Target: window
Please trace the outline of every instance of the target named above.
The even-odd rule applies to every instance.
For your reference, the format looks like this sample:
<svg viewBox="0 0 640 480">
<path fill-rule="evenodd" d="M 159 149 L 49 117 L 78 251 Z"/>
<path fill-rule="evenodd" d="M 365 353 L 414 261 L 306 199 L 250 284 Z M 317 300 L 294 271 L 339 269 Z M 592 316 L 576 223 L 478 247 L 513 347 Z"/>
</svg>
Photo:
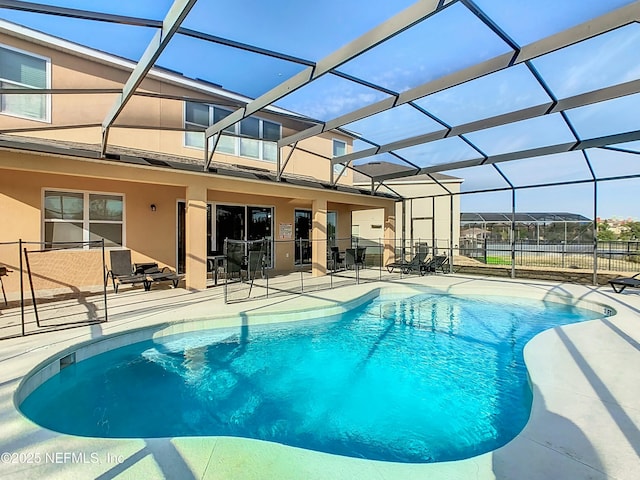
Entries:
<svg viewBox="0 0 640 480">
<path fill-rule="evenodd" d="M 9 89 L 45 89 L 50 87 L 50 60 L 8 47 L 0 46 L 0 88 Z M 42 94 L 37 95 L 4 94 L 0 96 L 0 113 L 43 121 L 49 121 L 50 95 Z"/>
<path fill-rule="evenodd" d="M 327 211 L 327 241 L 329 247 L 337 246 L 336 238 L 337 230 L 337 212 L 333 211 Z"/>
<path fill-rule="evenodd" d="M 346 142 L 337 139 L 333 139 L 333 157 L 342 156 L 346 154 Z M 333 168 L 336 175 L 341 173 L 344 167 L 344 164 L 334 164 Z"/>
<path fill-rule="evenodd" d="M 260 135 L 260 122 L 258 119 L 250 117 L 245 119 L 240 122 L 240 134 L 252 138 L 240 138 L 240 156 L 260 159 L 260 143 L 258 139 Z"/>
<path fill-rule="evenodd" d="M 218 142 L 216 152 L 273 162 L 277 161 L 277 142 L 281 137 L 281 125 L 276 123 L 254 117 L 249 117 L 232 126 L 226 128 Z M 204 148 L 204 137 L 203 130 L 225 118 L 233 112 L 221 107 L 190 102 L 185 102 L 185 145 L 197 148 Z"/>
<path fill-rule="evenodd" d="M 352 238 L 357 239 L 359 236 L 359 225 L 353 225 L 352 223 Z"/>
<path fill-rule="evenodd" d="M 78 242 L 99 241 L 104 238 L 106 247 L 122 246 L 123 242 L 123 196 L 120 195 L 46 190 L 44 194 L 44 240 L 48 245 L 52 242 Z"/>
</svg>

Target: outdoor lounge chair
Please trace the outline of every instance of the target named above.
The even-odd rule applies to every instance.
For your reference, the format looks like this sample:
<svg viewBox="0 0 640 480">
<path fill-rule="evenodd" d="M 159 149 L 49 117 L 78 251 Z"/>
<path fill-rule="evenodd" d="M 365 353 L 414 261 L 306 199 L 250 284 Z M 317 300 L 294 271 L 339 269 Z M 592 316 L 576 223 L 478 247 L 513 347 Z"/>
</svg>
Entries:
<svg viewBox="0 0 640 480">
<path fill-rule="evenodd" d="M 168 281 L 172 283 L 173 288 L 177 288 L 179 281 L 185 276 L 176 273 L 168 267 L 159 268 L 157 264 L 153 263 L 151 264 L 136 264 L 136 274 L 140 274 L 144 276 L 143 284 L 146 291 L 150 290 L 152 283 Z"/>
<path fill-rule="evenodd" d="M 131 250 L 110 250 L 111 268 L 107 274 L 107 280 L 111 276 L 115 293 L 118 292 L 119 285 L 124 284 L 132 284 L 141 283 L 146 291 L 150 291 L 152 283 L 157 282 L 170 281 L 175 289 L 183 276 L 177 274 L 167 267 L 159 269 L 157 263 L 146 263 L 136 264 L 135 269 L 131 262 Z"/>
<path fill-rule="evenodd" d="M 444 267 L 446 265 L 448 265 L 448 257 L 445 255 L 437 255 L 424 264 L 423 268 L 421 270 L 421 274 L 423 275 L 427 273 L 434 273 L 438 270 L 442 271 L 442 273 L 446 273 Z"/>
<path fill-rule="evenodd" d="M 627 287 L 631 287 L 640 288 L 640 278 L 638 278 L 639 272 L 631 277 L 618 277 L 613 279 L 608 282 L 612 287 L 616 293 L 621 293 Z"/>
<path fill-rule="evenodd" d="M 131 250 L 111 250 L 110 253 L 111 268 L 107 273 L 105 280 L 107 282 L 110 276 L 112 280 L 115 293 L 118 292 L 119 285 L 124 284 L 133 284 L 140 283 L 146 286 L 144 282 L 146 278 L 142 273 L 135 273 L 131 261 Z"/>
<path fill-rule="evenodd" d="M 402 273 L 407 274 L 413 271 L 418 271 L 423 274 L 425 263 L 428 253 L 428 247 L 424 246 L 419 246 L 418 252 L 410 262 L 395 262 L 385 265 L 389 273 L 393 273 L 394 268 L 400 269 Z"/>
</svg>

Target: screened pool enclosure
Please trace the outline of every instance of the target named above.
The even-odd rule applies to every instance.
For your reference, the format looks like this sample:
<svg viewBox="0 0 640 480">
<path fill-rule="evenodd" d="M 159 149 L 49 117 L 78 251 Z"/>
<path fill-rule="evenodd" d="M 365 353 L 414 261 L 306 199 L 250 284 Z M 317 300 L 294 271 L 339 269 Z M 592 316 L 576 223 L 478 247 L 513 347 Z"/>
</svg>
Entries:
<svg viewBox="0 0 640 480">
<path fill-rule="evenodd" d="M 328 170 L 333 188 L 347 169 L 364 173 L 362 165 L 384 161 L 406 167 L 385 175 L 367 175 L 369 192 L 393 194 L 399 203 L 410 201 L 389 184 L 396 178 L 425 175 L 429 180 L 421 194 L 412 196 L 450 204 L 448 212 L 433 211 L 432 223 L 446 226 L 446 238 L 434 233 L 427 241 L 447 250 L 454 259 L 465 254 L 459 212 L 503 212 L 506 264 L 517 264 L 518 217 L 531 212 L 567 212 L 580 216 L 580 240 L 591 259 L 588 265 L 561 265 L 591 271 L 595 282 L 599 270 L 635 270 L 633 261 L 618 265 L 607 264 L 616 249 L 597 244 L 596 218 L 640 217 L 637 196 L 640 185 L 640 71 L 637 53 L 640 49 L 640 2 L 624 0 L 588 1 L 584 0 L 508 2 L 500 0 L 347 1 L 303 2 L 215 2 L 211 0 L 163 0 L 131 2 L 55 0 L 50 2 L 0 1 L 4 28 L 12 22 L 138 62 L 126 83 L 115 89 L 121 95 L 102 123 L 102 153 L 106 151 L 111 130 L 160 128 L 154 124 L 121 125 L 115 120 L 133 96 L 145 94 L 137 89 L 151 67 L 161 67 L 194 79 L 202 79 L 253 99 L 208 112 L 197 121 L 184 123 L 191 142 L 206 146 L 201 168 L 207 170 L 219 151 L 228 151 L 235 139 L 269 163 L 278 180 L 286 173 L 291 152 L 316 135 L 346 134 L 354 139 L 353 149 L 334 148 L 334 157 L 311 151 L 314 161 Z M 0 97 L 3 107 L 41 95 L 82 95 L 77 89 L 52 88 L 3 74 L 0 70 Z M 304 116 L 311 126 L 290 136 L 279 136 L 267 122 L 248 122 L 269 106 Z M 2 134 L 23 136 L 48 129 L 46 123 L 36 128 L 3 129 Z M 458 192 L 439 180 L 436 173 L 464 179 Z M 396 230 L 396 243 L 415 244 L 405 227 Z M 64 129 L 82 129 L 87 125 L 75 124 Z"/>
</svg>

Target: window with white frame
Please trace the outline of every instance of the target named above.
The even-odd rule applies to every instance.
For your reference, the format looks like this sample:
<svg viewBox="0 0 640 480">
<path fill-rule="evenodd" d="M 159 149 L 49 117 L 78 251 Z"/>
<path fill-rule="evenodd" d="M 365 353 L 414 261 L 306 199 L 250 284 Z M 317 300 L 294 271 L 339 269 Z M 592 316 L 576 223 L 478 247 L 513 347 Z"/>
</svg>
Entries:
<svg viewBox="0 0 640 480">
<path fill-rule="evenodd" d="M 83 192 L 48 190 L 44 192 L 43 212 L 44 226 L 43 224 L 44 242 L 50 247 L 52 242 L 62 242 L 75 243 L 105 240 L 105 246 L 109 247 L 122 246 L 124 233 L 123 210 L 124 200 L 123 195 Z"/>
<path fill-rule="evenodd" d="M 333 139 L 333 157 L 342 156 L 346 154 L 346 142 L 337 139 Z M 334 164 L 333 168 L 334 170 L 334 174 L 336 175 L 341 173 L 344 167 L 344 164 Z"/>
<path fill-rule="evenodd" d="M 281 124 L 254 117 L 249 117 L 225 129 L 216 147 L 216 152 L 272 162 L 277 161 L 277 142 L 281 137 Z M 192 102 L 185 102 L 185 145 L 197 148 L 204 148 L 204 134 L 202 130 L 228 116 L 232 111 L 216 106 Z"/>
<path fill-rule="evenodd" d="M 0 45 L 0 88 L 7 89 L 45 89 L 50 87 L 50 59 L 5 46 Z M 46 94 L 0 94 L 0 113 L 14 116 L 43 121 L 49 121 L 50 95 Z"/>
</svg>

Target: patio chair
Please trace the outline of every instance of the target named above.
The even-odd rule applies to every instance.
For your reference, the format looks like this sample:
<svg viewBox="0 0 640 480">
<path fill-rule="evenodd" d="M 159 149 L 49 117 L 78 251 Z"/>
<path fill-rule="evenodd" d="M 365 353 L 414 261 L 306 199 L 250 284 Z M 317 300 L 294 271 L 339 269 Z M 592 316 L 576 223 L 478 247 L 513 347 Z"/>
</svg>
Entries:
<svg viewBox="0 0 640 480">
<path fill-rule="evenodd" d="M 356 265 L 360 265 L 360 268 L 364 268 L 366 253 L 366 247 L 357 247 L 356 250 L 356 262 L 355 260 Z"/>
<path fill-rule="evenodd" d="M 330 247 L 330 252 L 328 252 L 328 259 L 327 268 L 333 271 L 335 271 L 339 269 L 341 265 L 344 265 L 344 257 L 339 250 L 339 247 L 335 246 Z"/>
<path fill-rule="evenodd" d="M 419 271 L 423 275 L 425 263 L 428 253 L 428 249 L 425 245 L 421 245 L 418 250 L 418 253 L 414 256 L 412 260 L 408 262 L 404 261 L 399 262 L 395 262 L 385 265 L 389 273 L 393 273 L 394 268 L 400 269 L 402 273 L 407 274 L 413 271 Z"/>
<path fill-rule="evenodd" d="M 438 269 L 443 273 L 445 273 L 445 265 L 448 265 L 448 257 L 445 255 L 437 255 L 428 261 L 424 264 L 421 270 L 421 274 L 424 275 L 427 273 L 436 273 Z"/>
<path fill-rule="evenodd" d="M 146 291 L 150 291 L 152 283 L 166 282 L 167 281 L 172 283 L 173 288 L 177 288 L 179 282 L 185 276 L 182 274 L 178 274 L 168 267 L 163 267 L 160 269 L 156 263 L 143 263 L 139 264 L 135 264 L 135 273 L 143 275 L 145 277 L 143 284 Z"/>
<path fill-rule="evenodd" d="M 140 283 L 144 285 L 146 290 L 146 286 L 145 282 L 146 278 L 144 274 L 140 273 L 134 273 L 134 268 L 131 262 L 131 250 L 111 250 L 110 253 L 111 268 L 108 272 L 104 282 L 108 282 L 109 277 L 111 277 L 115 293 L 117 293 L 118 289 L 121 284 L 133 284 Z"/>
<path fill-rule="evenodd" d="M 640 288 L 640 278 L 638 278 L 639 272 L 631 277 L 618 277 L 613 279 L 608 282 L 612 287 L 616 293 L 620 293 L 625 290 L 626 287 L 631 287 Z"/>
<path fill-rule="evenodd" d="M 237 243 L 227 242 L 225 246 L 226 250 L 225 255 L 226 263 L 226 267 L 225 271 L 227 278 L 231 278 L 236 272 L 242 281 L 242 270 L 246 270 L 246 266 L 244 250 L 244 245 L 241 243 Z"/>
<path fill-rule="evenodd" d="M 264 278 L 264 252 L 257 250 L 253 250 L 249 252 L 247 263 L 241 266 L 241 271 L 247 271 L 247 280 L 254 280 L 256 272 L 260 271 L 261 278 Z"/>
<path fill-rule="evenodd" d="M 345 253 L 344 263 L 346 269 L 357 268 L 363 268 L 366 251 L 366 247 L 358 247 L 356 248 L 346 248 Z"/>
<path fill-rule="evenodd" d="M 357 262 L 357 258 L 356 249 L 354 248 L 346 248 L 345 253 L 344 264 L 346 269 L 349 270 L 356 267 Z"/>
</svg>

